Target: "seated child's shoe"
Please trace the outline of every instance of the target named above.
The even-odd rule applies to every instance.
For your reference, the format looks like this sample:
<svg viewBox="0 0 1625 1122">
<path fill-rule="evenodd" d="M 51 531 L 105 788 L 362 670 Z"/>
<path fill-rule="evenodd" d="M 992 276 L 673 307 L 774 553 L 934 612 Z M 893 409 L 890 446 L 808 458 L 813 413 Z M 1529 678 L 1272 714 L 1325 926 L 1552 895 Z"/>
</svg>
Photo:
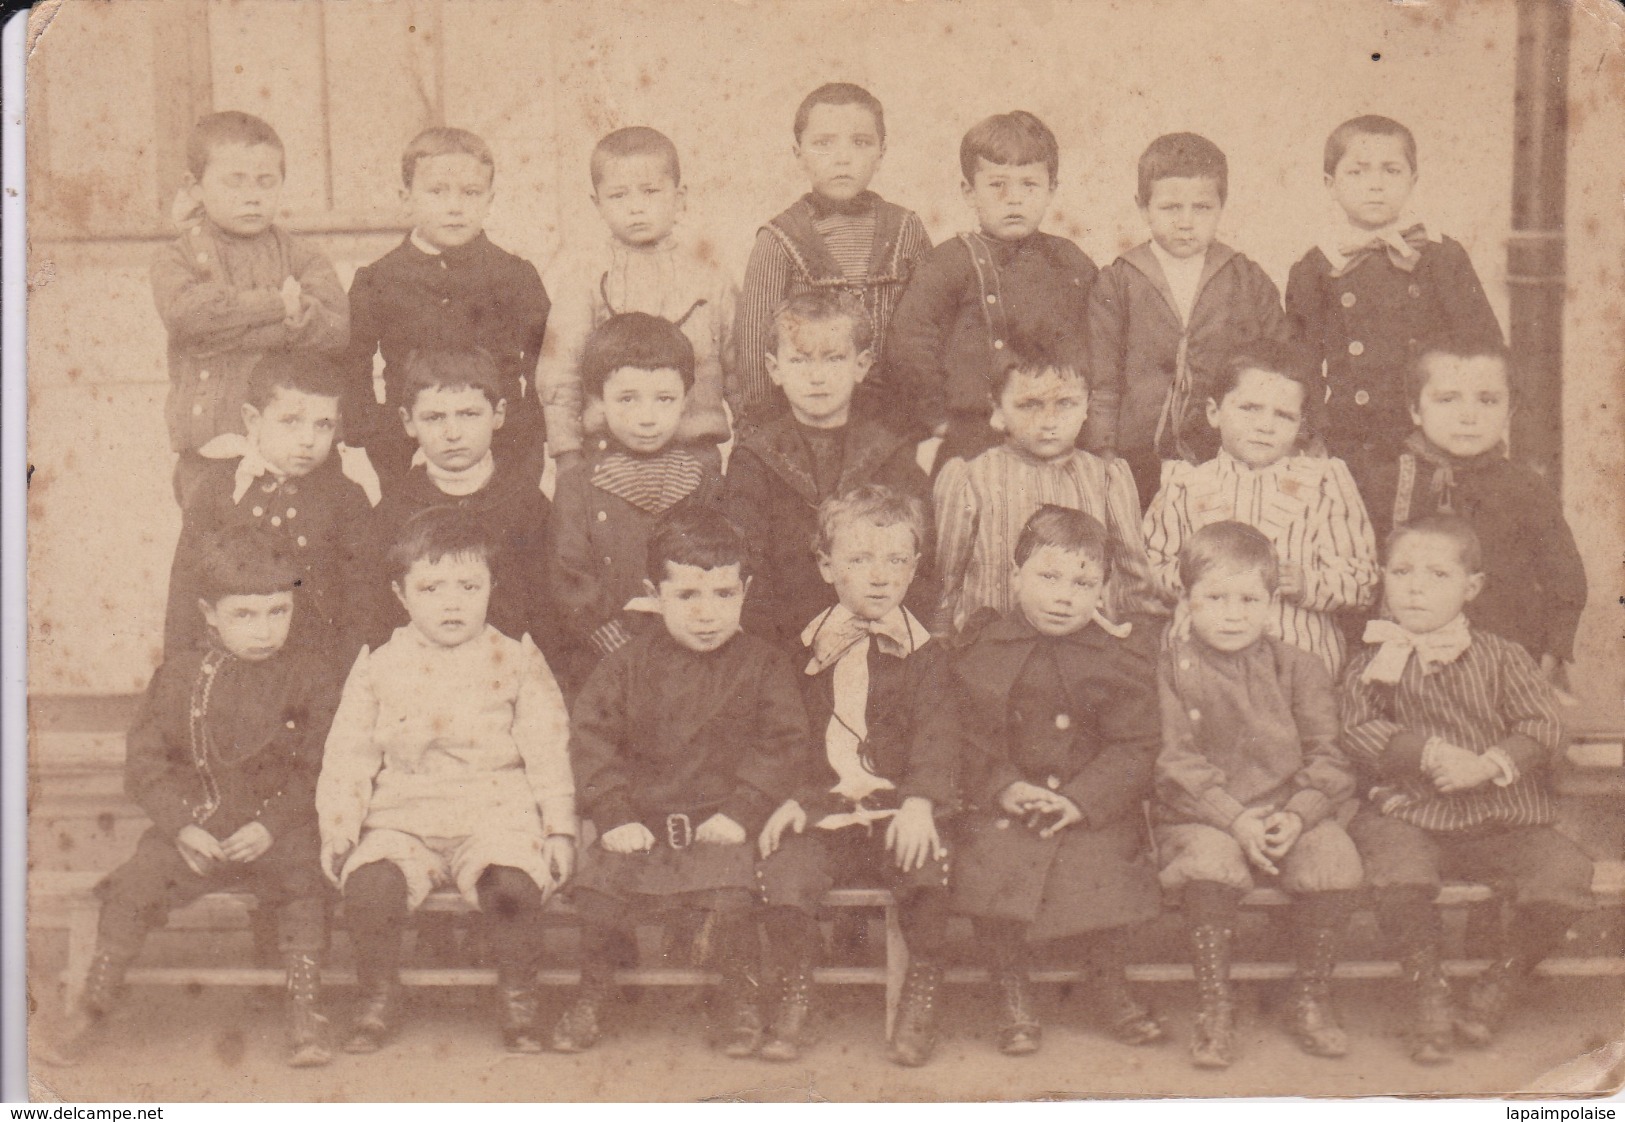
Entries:
<svg viewBox="0 0 1625 1122">
<path fill-rule="evenodd" d="M 1105 1024 L 1112 1037 L 1121 1043 L 1137 1046 L 1159 1042 L 1165 1038 L 1166 1032 L 1149 1008 L 1136 998 L 1121 968 L 1097 973 L 1095 989 L 1095 998 Z"/>
<path fill-rule="evenodd" d="M 595 1046 L 602 1037 L 601 1021 L 603 1006 L 609 996 L 607 985 L 589 983 L 585 980 L 575 999 L 556 1024 L 551 1035 L 552 1050 L 563 1053 L 581 1053 Z"/>
<path fill-rule="evenodd" d="M 110 1012 L 116 1003 L 128 963 L 102 951 L 93 958 L 83 989 L 72 1014 L 54 1038 L 42 1049 L 40 1058 L 48 1065 L 63 1067 L 76 1065 L 97 1047 L 105 1035 Z"/>
<path fill-rule="evenodd" d="M 935 1004 L 943 973 L 941 966 L 929 963 L 915 962 L 910 964 L 904 981 L 896 1024 L 888 1050 L 888 1059 L 898 1066 L 921 1067 L 930 1059 L 936 1045 Z"/>
<path fill-rule="evenodd" d="M 1298 971 L 1290 999 L 1292 1033 L 1301 1050 L 1310 1055 L 1332 1058 L 1345 1056 L 1348 1049 L 1347 1035 L 1337 1022 L 1331 1003 L 1330 985 L 1338 932 L 1331 927 L 1311 927 L 1300 938 Z"/>
<path fill-rule="evenodd" d="M 538 999 L 533 986 L 498 984 L 498 998 L 500 1026 L 505 1048 L 508 1052 L 524 1054 L 540 1054 L 546 1049 L 537 1029 Z"/>
<path fill-rule="evenodd" d="M 1414 1002 L 1412 1023 L 1410 1027 L 1409 1053 L 1413 1062 L 1424 1065 L 1433 1065 L 1447 1062 L 1450 1058 L 1454 1017 L 1450 999 L 1449 984 L 1442 971 L 1437 947 L 1431 945 L 1414 950 L 1405 956 L 1402 965 L 1404 976 L 1411 987 Z"/>
<path fill-rule="evenodd" d="M 1193 1028 L 1190 1050 L 1193 1066 L 1205 1069 L 1221 1069 L 1230 1067 L 1236 1056 L 1235 1011 L 1230 977 L 1232 932 L 1229 928 L 1213 924 L 1203 924 L 1192 931 L 1193 962 L 1200 1004 Z"/>
<path fill-rule="evenodd" d="M 1004 1054 L 1013 1056 L 1028 1055 L 1039 1051 L 1042 1030 L 1033 1007 L 1030 985 L 1025 971 L 1000 970 L 996 979 L 1000 991 L 1004 1023 L 999 1031 L 998 1042 L 999 1050 Z"/>
<path fill-rule="evenodd" d="M 319 1010 L 321 963 L 315 955 L 296 953 L 288 956 L 287 965 L 289 1065 L 298 1068 L 323 1066 L 332 1061 L 327 1019 Z"/>
<path fill-rule="evenodd" d="M 396 1032 L 400 1002 L 400 987 L 397 981 L 391 980 L 374 986 L 363 994 L 361 1005 L 350 1035 L 343 1044 L 343 1051 L 353 1054 L 366 1054 L 376 1052 Z"/>
<path fill-rule="evenodd" d="M 1528 975 L 1521 962 L 1514 958 L 1503 958 L 1492 963 L 1468 990 L 1462 1009 L 1456 1012 L 1454 1022 L 1456 1034 L 1469 1046 L 1480 1048 L 1488 1046 L 1499 1028 L 1513 999 L 1523 987 Z"/>
<path fill-rule="evenodd" d="M 723 1015 L 718 1046 L 720 1051 L 730 1058 L 748 1058 L 757 1054 L 762 1045 L 764 1033 L 762 1017 L 748 980 L 741 974 L 736 981 L 725 974 L 722 985 Z"/>
<path fill-rule="evenodd" d="M 811 964 L 801 963 L 788 968 L 783 979 L 779 1001 L 767 1031 L 767 1038 L 760 1050 L 761 1059 L 777 1062 L 794 1062 L 800 1058 L 802 1037 L 810 1011 L 812 984 Z"/>
</svg>

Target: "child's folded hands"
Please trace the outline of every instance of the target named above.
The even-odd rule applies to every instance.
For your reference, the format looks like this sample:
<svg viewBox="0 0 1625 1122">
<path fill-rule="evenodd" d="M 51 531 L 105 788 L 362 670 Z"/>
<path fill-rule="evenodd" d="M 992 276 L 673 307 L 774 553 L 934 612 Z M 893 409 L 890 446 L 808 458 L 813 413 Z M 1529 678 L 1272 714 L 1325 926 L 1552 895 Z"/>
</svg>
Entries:
<svg viewBox="0 0 1625 1122">
<path fill-rule="evenodd" d="M 794 799 L 788 800 L 773 812 L 764 827 L 758 841 L 759 852 L 764 859 L 770 856 L 779 847 L 784 831 L 788 828 L 799 834 L 805 830 L 808 821 L 805 809 Z"/>
<path fill-rule="evenodd" d="M 1065 828 L 1083 821 L 1084 816 L 1081 810 L 1072 800 L 1058 793 L 1024 781 L 1017 781 L 1004 788 L 999 797 L 999 806 L 1008 814 L 1022 818 L 1029 827 L 1039 828 L 1039 837 L 1047 839 Z"/>
<path fill-rule="evenodd" d="M 207 876 L 216 864 L 228 860 L 220 842 L 200 826 L 194 824 L 183 827 L 176 836 L 176 846 L 187 865 L 199 876 Z"/>
<path fill-rule="evenodd" d="M 608 852 L 622 854 L 650 851 L 655 843 L 655 838 L 651 831 L 641 823 L 629 822 L 608 831 L 599 838 L 600 845 Z"/>
<path fill-rule="evenodd" d="M 1280 810 L 1270 814 L 1264 819 L 1265 835 L 1265 854 L 1273 860 L 1279 860 L 1289 852 L 1301 836 L 1304 826 L 1302 818 L 1295 812 Z"/>
<path fill-rule="evenodd" d="M 1230 825 L 1229 832 L 1239 845 L 1248 860 L 1262 870 L 1273 875 L 1279 872 L 1270 857 L 1267 821 L 1271 813 L 1267 807 L 1245 809 Z"/>
<path fill-rule="evenodd" d="M 254 861 L 268 851 L 273 841 L 273 837 L 268 828 L 258 821 L 251 821 L 240 828 L 219 844 L 226 860 L 245 863 Z"/>
<path fill-rule="evenodd" d="M 1430 747 L 1423 768 L 1432 780 L 1436 789 L 1442 793 L 1451 793 L 1473 789 L 1496 778 L 1501 770 L 1491 758 L 1450 744 L 1440 743 Z"/>
</svg>

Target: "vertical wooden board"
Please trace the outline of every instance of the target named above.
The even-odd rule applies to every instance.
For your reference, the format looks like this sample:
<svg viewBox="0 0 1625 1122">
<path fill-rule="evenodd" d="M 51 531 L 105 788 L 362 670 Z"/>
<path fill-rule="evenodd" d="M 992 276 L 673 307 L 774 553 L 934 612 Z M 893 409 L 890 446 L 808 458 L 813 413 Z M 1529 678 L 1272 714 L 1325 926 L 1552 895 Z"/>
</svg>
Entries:
<svg viewBox="0 0 1625 1122">
<path fill-rule="evenodd" d="M 286 152 L 287 172 L 280 205 L 282 217 L 310 218 L 328 212 L 327 157 L 324 137 L 320 32 L 323 16 L 321 0 L 212 0 L 208 10 L 214 109 L 236 109 L 262 117 L 277 131 Z"/>
<path fill-rule="evenodd" d="M 382 223 L 399 222 L 400 155 L 407 142 L 422 129 L 436 122 L 440 112 L 436 4 L 400 2 L 327 4 L 326 9 L 326 73 L 329 93 L 333 202 L 336 213 Z"/>
<path fill-rule="evenodd" d="M 85 237 L 143 230 L 152 227 L 156 176 L 154 44 L 150 22 L 151 5 L 143 0 L 117 4 L 62 4 L 30 62 L 33 100 L 48 90 L 48 111 L 35 113 L 31 100 L 29 125 L 30 219 L 37 231 Z"/>
</svg>

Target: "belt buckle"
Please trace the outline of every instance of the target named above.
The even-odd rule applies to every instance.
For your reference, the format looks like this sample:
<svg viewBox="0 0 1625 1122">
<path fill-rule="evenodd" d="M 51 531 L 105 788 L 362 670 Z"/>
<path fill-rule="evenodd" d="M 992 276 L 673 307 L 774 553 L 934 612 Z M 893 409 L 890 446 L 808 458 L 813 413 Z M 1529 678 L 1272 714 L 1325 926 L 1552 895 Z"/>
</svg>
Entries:
<svg viewBox="0 0 1625 1122">
<path fill-rule="evenodd" d="M 685 849 L 691 846 L 693 842 L 693 829 L 689 816 L 684 813 L 677 813 L 666 816 L 666 839 L 669 846 L 674 849 L 679 850 Z"/>
</svg>

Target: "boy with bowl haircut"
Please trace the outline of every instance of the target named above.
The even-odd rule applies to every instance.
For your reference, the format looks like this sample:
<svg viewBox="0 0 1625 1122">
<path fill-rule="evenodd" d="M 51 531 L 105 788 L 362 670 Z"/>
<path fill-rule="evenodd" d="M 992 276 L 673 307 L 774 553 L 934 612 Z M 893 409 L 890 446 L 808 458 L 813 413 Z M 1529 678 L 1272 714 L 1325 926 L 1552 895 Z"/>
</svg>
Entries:
<svg viewBox="0 0 1625 1122">
<path fill-rule="evenodd" d="M 1371 465 L 1391 461 L 1410 430 L 1405 373 L 1430 341 L 1455 337 L 1481 346 L 1502 344 L 1502 331 L 1466 251 L 1457 241 L 1432 232 L 1405 209 L 1419 174 L 1415 137 L 1403 124 L 1386 117 L 1369 115 L 1346 120 L 1329 134 L 1324 153 L 1324 182 L 1340 213 L 1333 227 L 1290 269 L 1284 304 L 1294 337 L 1310 350 L 1317 367 L 1324 361 L 1329 423 L 1325 436 L 1328 452 L 1347 461 L 1360 478 Z"/>
<path fill-rule="evenodd" d="M 872 330 L 862 306 L 845 293 L 817 289 L 793 296 L 782 304 L 775 315 L 776 342 L 766 369 L 787 400 L 790 410 L 743 434 L 734 450 L 724 485 L 723 509 L 741 528 L 753 549 L 753 590 L 745 612 L 745 628 L 788 648 L 800 649 L 799 635 L 807 620 L 831 605 L 832 589 L 820 572 L 814 548 L 821 504 L 864 484 L 881 484 L 929 501 L 930 483 L 916 462 L 914 444 L 874 419 L 853 411 L 854 392 L 872 368 Z M 916 611 L 928 614 L 935 601 L 929 560 L 920 566 L 908 600 Z"/>
<path fill-rule="evenodd" d="M 868 90 L 850 83 L 836 82 L 820 86 L 803 99 L 794 118 L 795 157 L 809 179 L 811 191 L 760 229 L 745 271 L 737 328 L 737 383 L 728 396 L 738 423 L 747 428 L 782 410 L 765 363 L 776 342 L 775 311 L 786 298 L 813 290 L 844 291 L 861 302 L 873 326 L 876 363 L 882 359 L 893 313 L 914 269 L 932 247 L 924 225 L 914 212 L 885 200 L 868 189 L 885 153 L 886 131 L 883 106 Z M 860 398 L 860 409 L 895 427 L 908 424 L 893 371 L 884 367 L 875 370 Z"/>
<path fill-rule="evenodd" d="M 212 444 L 218 436 L 243 433 L 243 409 L 251 371 L 266 351 L 288 348 L 329 353 L 341 351 L 348 339 L 350 310 L 331 262 L 306 239 L 295 237 L 276 225 L 286 159 L 279 136 L 265 121 L 240 111 L 225 111 L 199 118 L 186 144 L 188 179 L 175 203 L 174 218 L 182 233 L 157 252 L 150 270 L 154 298 L 168 335 L 169 388 L 165 408 L 171 447 L 178 455 L 174 479 L 176 498 L 183 505 L 207 459 L 232 455 Z"/>
<path fill-rule="evenodd" d="M 800 635 L 809 658 L 802 681 L 815 736 L 821 729 L 823 751 L 807 770 L 801 790 L 771 815 L 759 839 L 765 919 L 781 988 L 762 1057 L 786 1062 L 799 1058 L 802 1031 L 809 1012 L 820 900 L 831 887 L 858 884 L 885 886 L 898 896 L 910 961 L 888 1059 L 908 1067 L 926 1063 L 935 1045 L 935 1007 L 947 931 L 949 853 L 940 819 L 952 813 L 957 803 L 956 731 L 946 693 L 945 650 L 902 603 L 929 536 L 929 515 L 918 497 L 877 484 L 865 484 L 823 503 L 818 510 L 817 559 L 820 573 L 835 591 L 838 603 L 815 614 Z"/>
<path fill-rule="evenodd" d="M 1548 777 L 1564 750 L 1565 736 L 1554 691 L 1523 646 L 1471 625 L 1463 611 L 1484 587 L 1483 556 L 1476 533 L 1462 517 L 1441 512 L 1396 527 L 1389 540 L 1384 580 L 1387 619 L 1371 621 L 1364 633 L 1368 648 L 1352 659 L 1341 685 L 1342 744 L 1370 794 L 1349 826 L 1375 896 L 1379 924 L 1399 959 L 1414 1000 L 1409 1044 L 1412 1061 L 1428 1065 L 1448 1059 L 1453 1033 L 1472 1046 L 1488 1045 L 1539 962 L 1559 946 L 1570 926 L 1591 906 L 1592 865 L 1576 845 L 1553 827 L 1557 808 Z M 1515 907 L 1509 945 L 1469 988 L 1462 1008 L 1453 1010 L 1441 962 L 1441 923 L 1433 901 L 1444 875 L 1503 885 Z"/>
<path fill-rule="evenodd" d="M 484 914 L 496 969 L 499 1024 L 505 1046 L 511 1052 L 539 1052 L 535 975 L 541 950 L 540 909 L 574 869 L 576 823 L 565 704 L 552 675 L 533 642 L 506 637 L 487 622 L 495 550 L 473 518 L 456 509 L 430 508 L 408 521 L 390 552 L 390 586 L 410 619 L 383 644 L 362 650 L 349 674 L 326 743 L 315 800 L 321 833 L 320 870 L 343 892 L 347 921 L 355 947 L 362 1006 L 343 1048 L 352 1053 L 375 1052 L 396 1030 L 400 1007 L 401 937 L 408 918 L 435 888 L 452 887 Z"/>
<path fill-rule="evenodd" d="M 133 857 L 102 881 L 95 953 L 74 1014 L 48 1058 L 54 1063 L 75 1064 L 100 1040 L 129 968 L 152 930 L 163 926 L 170 911 L 213 891 L 251 891 L 263 907 L 275 907 L 287 971 L 290 1065 L 302 1067 L 328 1063 L 327 1019 L 319 1011 L 321 964 L 327 943 L 329 894 L 319 871 L 314 792 L 339 683 L 309 652 L 287 647 L 290 625 L 304 606 L 297 560 L 281 536 L 261 527 L 236 523 L 198 540 L 192 606 L 206 624 L 209 642 L 173 651 L 154 675 L 126 740 L 125 790 L 152 820 Z"/>
<path fill-rule="evenodd" d="M 400 196 L 413 228 L 401 244 L 376 261 L 357 270 L 350 289 L 351 335 L 344 361 L 347 381 L 347 444 L 365 446 L 384 495 L 404 480 L 417 448 L 398 423 L 407 359 L 414 350 L 484 350 L 495 360 L 507 416 L 498 447 L 536 483 L 542 472 L 544 433 L 535 374 L 551 302 L 534 265 L 492 243 L 483 229 L 494 196 L 494 158 L 485 140 L 461 128 L 432 127 L 415 136 L 402 154 Z M 376 404 L 373 381 L 375 354 L 382 357 L 383 405 Z"/>
<path fill-rule="evenodd" d="M 556 483 L 549 587 L 568 647 L 566 678 L 573 690 L 599 659 L 624 644 L 649 621 L 653 605 L 645 596 L 647 582 L 642 562 L 653 526 L 664 513 L 681 504 L 715 504 L 723 485 L 712 460 L 674 442 L 695 377 L 695 350 L 681 329 L 666 319 L 639 311 L 615 315 L 595 329 L 582 350 L 581 381 L 587 396 L 604 417 L 606 431 L 577 462 L 565 464 Z"/>
<path fill-rule="evenodd" d="M 1292 1033 L 1300 1048 L 1311 1055 L 1337 1057 L 1347 1053 L 1347 1039 L 1331 1007 L 1330 984 L 1340 932 L 1349 918 L 1362 877 L 1358 853 L 1343 827 L 1356 808 L 1353 770 L 1338 745 L 1337 707 L 1332 680 L 1317 657 L 1266 633 L 1279 576 L 1275 546 L 1262 532 L 1241 522 L 1221 521 L 1202 527 L 1184 544 L 1179 561 L 1191 625 L 1189 638 L 1173 638 L 1162 654 L 1158 673 L 1164 743 L 1157 760 L 1152 817 L 1164 891 L 1182 891 L 1200 1003 L 1190 1047 L 1193 1064 L 1203 1068 L 1227 1068 L 1236 1056 L 1234 1004 L 1230 986 L 1231 951 L 1240 899 L 1255 886 L 1254 868 L 1278 881 L 1293 897 L 1298 966 L 1289 1004 Z"/>
<path fill-rule="evenodd" d="M 603 433 L 603 419 L 596 409 L 588 411 L 579 371 L 582 350 L 591 331 L 615 314 L 636 311 L 657 315 L 678 325 L 695 349 L 695 379 L 675 440 L 707 447 L 728 440 L 730 433 L 723 388 L 732 385 L 731 335 L 737 297 L 737 284 L 710 252 L 702 252 L 677 229 L 687 200 L 677 150 L 671 140 L 651 127 L 635 126 L 610 132 L 595 145 L 590 162 L 593 201 L 610 234 L 590 247 L 564 251 L 548 267 L 546 281 L 553 304 L 536 378 L 546 419 L 548 452 L 555 458 L 579 455 L 584 442 Z"/>
<path fill-rule="evenodd" d="M 343 475 L 332 447 L 341 427 L 341 389 L 336 364 L 328 357 L 306 351 L 274 351 L 262 356 L 250 374 L 240 412 L 246 435 L 228 434 L 215 439 L 212 448 L 220 457 L 201 461 L 183 505 L 182 527 L 171 568 L 164 634 L 165 655 L 170 658 L 207 641 L 211 633 L 196 608 L 204 561 L 204 540 L 231 526 L 256 526 L 282 541 L 297 560 L 303 596 L 290 641 L 297 648 L 322 656 L 339 673 L 354 657 L 363 623 L 354 584 L 366 552 L 364 529 L 371 510 L 362 488 Z"/>
<path fill-rule="evenodd" d="M 655 913 L 686 912 L 700 920 L 696 952 L 706 945 L 722 975 L 717 1018 L 721 1049 L 732 1058 L 749 1057 L 762 1045 L 762 1020 L 755 993 L 757 958 L 755 849 L 749 843 L 775 807 L 791 794 L 806 769 L 811 739 L 795 673 L 783 651 L 740 630 L 740 613 L 749 584 L 747 548 L 738 530 L 715 510 L 688 506 L 661 516 L 648 539 L 646 591 L 657 603 L 661 626 L 646 630 L 602 659 L 582 689 L 572 710 L 570 751 L 583 811 L 597 826 L 597 841 L 585 851 L 572 897 L 583 919 L 581 986 L 553 1032 L 553 1048 L 563 1052 L 581 1052 L 599 1042 L 603 1009 L 612 996 L 614 970 L 630 928 Z"/>
<path fill-rule="evenodd" d="M 901 301 L 885 355 L 909 409 L 905 418 L 916 437 L 943 437 L 935 459 L 939 467 L 954 457 L 970 458 L 1000 441 L 989 422 L 997 401 L 996 381 L 1004 366 L 1004 351 L 1017 335 L 1049 334 L 1058 364 L 1084 373 L 1087 299 L 1099 270 L 1073 242 L 1038 230 L 1058 185 L 1059 148 L 1051 129 L 1031 113 L 1016 111 L 984 119 L 965 134 L 960 149 L 963 195 L 976 216 L 979 229 L 938 245 L 920 264 Z"/>
<path fill-rule="evenodd" d="M 1379 538 L 1396 526 L 1439 511 L 1456 513 L 1472 525 L 1484 552 L 1484 589 L 1466 605 L 1471 624 L 1522 644 L 1551 680 L 1560 680 L 1561 667 L 1573 658 L 1574 638 L 1587 597 L 1586 573 L 1557 492 L 1529 467 L 1507 458 L 1505 439 L 1509 417 L 1515 405 L 1510 355 L 1502 347 L 1443 341 L 1425 348 L 1409 371 L 1411 418 L 1416 427 L 1393 460 L 1374 465 L 1361 482 Z"/>
<path fill-rule="evenodd" d="M 1084 445 L 1097 455 L 1122 455 L 1133 472 L 1143 508 L 1149 504 L 1159 485 L 1162 460 L 1206 460 L 1215 452 L 1211 430 L 1202 422 L 1195 390 L 1235 347 L 1264 336 L 1285 342 L 1288 332 L 1277 287 L 1256 263 L 1214 238 L 1229 194 L 1226 155 L 1212 141 L 1192 133 L 1174 133 L 1155 138 L 1139 159 L 1136 202 L 1150 232 L 1150 240 L 1128 251 L 1103 270 L 1090 293 L 1088 317 L 1088 371 L 1092 401 Z"/>
</svg>

